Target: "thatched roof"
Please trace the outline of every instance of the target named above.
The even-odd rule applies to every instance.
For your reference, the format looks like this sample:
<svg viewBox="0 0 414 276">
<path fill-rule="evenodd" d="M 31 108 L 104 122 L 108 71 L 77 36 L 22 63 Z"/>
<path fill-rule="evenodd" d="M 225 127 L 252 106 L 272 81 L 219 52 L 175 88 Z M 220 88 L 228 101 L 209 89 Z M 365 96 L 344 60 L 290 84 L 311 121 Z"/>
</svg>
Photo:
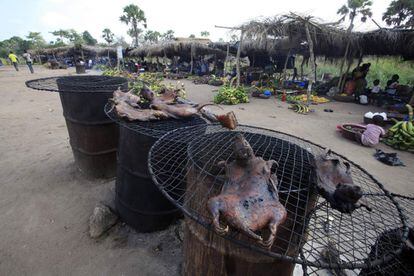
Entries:
<svg viewBox="0 0 414 276">
<path fill-rule="evenodd" d="M 350 41 L 350 54 L 354 57 L 358 57 L 362 54 L 367 55 L 388 55 L 401 56 L 411 60 L 414 56 L 414 30 L 404 30 L 384 29 L 368 32 L 355 32 L 349 33 L 343 28 L 335 23 L 327 23 L 309 16 L 302 16 L 291 13 L 292 14 L 273 17 L 258 21 L 252 21 L 241 26 L 245 31 L 246 39 L 252 42 L 252 48 L 261 49 L 265 49 L 269 53 L 285 53 L 290 49 L 292 53 L 307 55 L 307 42 L 305 24 L 308 24 L 309 29 L 314 46 L 315 55 L 332 58 L 343 57 L 347 42 Z"/>
<path fill-rule="evenodd" d="M 83 51 L 84 57 L 108 56 L 108 50 L 111 57 L 116 57 L 116 49 L 109 47 L 103 47 L 84 45 L 78 46 L 70 45 L 68 46 L 59 47 L 53 48 L 45 48 L 37 50 L 32 50 L 33 53 L 43 55 L 54 55 L 57 57 L 70 57 L 77 56 L 75 57 L 81 56 Z"/>
<path fill-rule="evenodd" d="M 191 53 L 193 50 L 193 57 L 203 56 L 208 55 L 215 55 L 219 58 L 224 58 L 226 54 L 224 51 L 210 47 L 207 45 L 196 42 L 190 41 L 186 42 L 170 41 L 168 42 L 162 42 L 157 44 L 147 45 L 143 45 L 133 50 L 128 53 L 129 56 L 144 57 L 166 57 L 171 59 L 175 56 L 179 56 L 184 60 L 189 61 L 191 58 Z"/>
</svg>

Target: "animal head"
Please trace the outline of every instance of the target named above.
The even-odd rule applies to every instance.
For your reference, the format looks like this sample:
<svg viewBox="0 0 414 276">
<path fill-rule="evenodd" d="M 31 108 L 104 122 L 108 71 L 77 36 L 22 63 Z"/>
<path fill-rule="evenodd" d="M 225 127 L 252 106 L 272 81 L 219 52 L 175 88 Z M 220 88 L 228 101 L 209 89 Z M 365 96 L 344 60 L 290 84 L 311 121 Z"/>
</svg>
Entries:
<svg viewBox="0 0 414 276">
<path fill-rule="evenodd" d="M 241 133 L 237 133 L 234 139 L 234 151 L 235 159 L 241 161 L 246 161 L 254 157 L 254 153 L 253 150 L 248 142 Z"/>
<path fill-rule="evenodd" d="M 154 98 L 155 97 L 154 92 L 150 90 L 147 86 L 145 86 L 141 89 L 140 94 L 144 99 L 145 99 L 151 102 Z"/>
</svg>

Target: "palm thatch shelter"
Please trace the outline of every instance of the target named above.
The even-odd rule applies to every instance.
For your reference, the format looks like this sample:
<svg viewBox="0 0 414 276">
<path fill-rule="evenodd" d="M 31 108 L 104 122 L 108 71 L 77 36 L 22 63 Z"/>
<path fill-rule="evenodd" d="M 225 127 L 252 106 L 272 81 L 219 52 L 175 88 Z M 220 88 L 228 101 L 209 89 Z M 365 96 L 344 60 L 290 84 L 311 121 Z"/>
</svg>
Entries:
<svg viewBox="0 0 414 276">
<path fill-rule="evenodd" d="M 116 52 L 116 48 L 108 47 L 104 47 L 84 45 L 69 45 L 67 46 L 58 47 L 52 48 L 47 48 L 32 50 L 32 54 L 58 57 L 83 57 L 84 59 L 97 57 L 108 56 L 111 58 L 116 58 L 117 54 Z"/>
<path fill-rule="evenodd" d="M 213 55 L 220 59 L 226 57 L 226 52 L 222 51 L 223 50 L 213 48 L 204 43 L 199 43 L 201 42 L 186 40 L 188 41 L 172 41 L 162 42 L 155 44 L 143 45 L 129 52 L 128 55 L 134 57 L 165 57 L 171 59 L 175 57 L 179 57 L 183 61 L 190 61 L 195 58 L 200 56 Z"/>
<path fill-rule="evenodd" d="M 348 43 L 349 43 L 349 57 L 358 58 L 362 55 L 391 56 L 400 56 L 406 59 L 414 59 L 414 30 L 388 29 L 383 29 L 367 32 L 348 32 L 337 23 L 326 23 L 310 16 L 302 16 L 292 13 L 288 15 L 277 16 L 257 21 L 252 21 L 241 26 L 245 33 L 246 39 L 252 44 L 246 48 L 265 49 L 270 54 L 275 52 L 284 53 L 289 51 L 294 54 L 309 55 L 308 43 L 309 43 L 306 32 L 307 26 L 313 43 L 313 49 L 315 56 L 323 56 L 329 58 L 336 58 L 343 57 Z"/>
</svg>

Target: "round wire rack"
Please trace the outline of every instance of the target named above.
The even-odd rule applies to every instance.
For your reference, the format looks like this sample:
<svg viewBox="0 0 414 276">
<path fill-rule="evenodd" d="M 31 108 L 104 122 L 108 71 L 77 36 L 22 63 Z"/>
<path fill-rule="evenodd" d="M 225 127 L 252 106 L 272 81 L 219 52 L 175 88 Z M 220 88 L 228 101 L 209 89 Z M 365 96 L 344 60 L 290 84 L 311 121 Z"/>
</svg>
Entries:
<svg viewBox="0 0 414 276">
<path fill-rule="evenodd" d="M 176 129 L 188 126 L 203 125 L 207 125 L 206 121 L 197 115 L 187 118 L 178 120 L 170 118 L 157 121 L 150 121 L 146 122 L 136 121 L 131 122 L 124 119 L 118 117 L 113 107 L 113 104 L 108 102 L 103 109 L 109 118 L 120 125 L 138 133 L 144 135 L 149 136 L 155 138 L 159 138 L 168 132 Z"/>
<path fill-rule="evenodd" d="M 382 275 L 386 276 L 393 275 L 414 275 L 414 262 L 413 264 L 414 253 L 412 249 L 405 247 L 400 250 L 401 244 L 404 239 L 404 228 L 396 225 L 393 228 L 386 230 L 379 234 L 375 242 L 371 247 L 365 261 L 367 265 L 372 264 L 372 261 L 379 255 L 386 255 L 391 256 L 388 260 L 375 265 L 366 266 L 362 269 L 355 269 L 351 270 L 338 267 L 334 268 L 321 269 L 320 267 L 304 267 L 304 275 L 324 275 L 328 274 L 343 275 Z M 414 197 L 395 194 L 390 194 L 399 205 L 402 213 L 405 217 L 409 230 L 408 238 L 412 244 L 414 241 Z M 320 258 L 327 262 L 339 264 L 346 256 L 346 254 L 340 254 L 335 245 L 328 241 L 328 246 L 324 246 L 318 253 Z M 325 225 L 324 231 L 330 231 L 331 227 L 336 227 L 330 224 Z M 383 203 L 384 198 L 375 197 L 379 204 Z M 395 216 L 400 215 L 395 212 Z M 332 216 L 330 221 L 334 220 Z"/>
<path fill-rule="evenodd" d="M 315 191 L 315 172 L 313 163 L 314 157 L 324 152 L 324 148 L 309 141 L 287 134 L 261 128 L 241 125 L 234 131 L 229 131 L 215 124 L 205 127 L 195 126 L 178 129 L 163 135 L 152 147 L 148 158 L 149 170 L 154 182 L 165 195 L 193 221 L 212 231 L 211 218 L 207 211 L 207 202 L 210 198 L 219 194 L 225 179 L 223 170 L 216 164 L 220 161 L 232 161 L 233 136 L 240 132 L 250 144 L 256 155 L 268 160 L 276 160 L 280 165 L 272 170 L 277 176 L 280 202 L 284 205 L 288 213 L 286 222 L 279 226 L 276 241 L 270 250 L 265 249 L 233 227 L 223 238 L 239 246 L 278 259 L 315 267 L 338 267 L 346 269 L 362 268 L 382 263 L 391 258 L 388 254 L 384 255 L 378 252 L 367 264 L 366 260 L 378 236 L 385 231 L 398 227 L 402 229 L 403 238 L 393 252 L 398 252 L 402 247 L 402 241 L 408 234 L 408 229 L 398 204 L 377 180 L 359 166 L 341 155 L 334 153 L 337 157 L 352 164 L 351 171 L 354 183 L 363 189 L 365 201 L 374 208 L 372 212 L 359 208 L 350 215 L 341 213 L 330 208 L 323 198 L 319 197 Z M 337 246 L 339 254 L 346 256 L 345 260 L 338 263 L 318 259 L 313 256 L 322 250 L 326 241 Z"/>
<path fill-rule="evenodd" d="M 25 82 L 26 86 L 33 89 L 40 90 L 56 92 L 77 92 L 81 93 L 84 92 L 93 93 L 112 92 L 120 88 L 124 91 L 127 89 L 128 80 L 124 78 L 120 77 L 116 77 L 96 75 L 92 75 L 90 76 L 69 76 L 53 77 L 43 78 L 31 80 Z"/>
</svg>

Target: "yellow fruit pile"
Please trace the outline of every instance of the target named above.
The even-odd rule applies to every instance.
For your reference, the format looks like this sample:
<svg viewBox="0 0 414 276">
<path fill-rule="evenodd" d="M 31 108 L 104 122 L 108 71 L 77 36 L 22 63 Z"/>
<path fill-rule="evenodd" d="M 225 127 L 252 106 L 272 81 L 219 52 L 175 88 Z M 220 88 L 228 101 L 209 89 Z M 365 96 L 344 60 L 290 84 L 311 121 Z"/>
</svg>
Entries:
<svg viewBox="0 0 414 276">
<path fill-rule="evenodd" d="M 313 103 L 318 103 L 316 104 L 322 103 L 326 103 L 330 101 L 327 98 L 323 97 L 322 97 L 311 95 L 310 99 Z M 307 102 L 307 96 L 306 94 L 302 94 L 294 97 L 294 100 L 298 101 Z"/>
</svg>

